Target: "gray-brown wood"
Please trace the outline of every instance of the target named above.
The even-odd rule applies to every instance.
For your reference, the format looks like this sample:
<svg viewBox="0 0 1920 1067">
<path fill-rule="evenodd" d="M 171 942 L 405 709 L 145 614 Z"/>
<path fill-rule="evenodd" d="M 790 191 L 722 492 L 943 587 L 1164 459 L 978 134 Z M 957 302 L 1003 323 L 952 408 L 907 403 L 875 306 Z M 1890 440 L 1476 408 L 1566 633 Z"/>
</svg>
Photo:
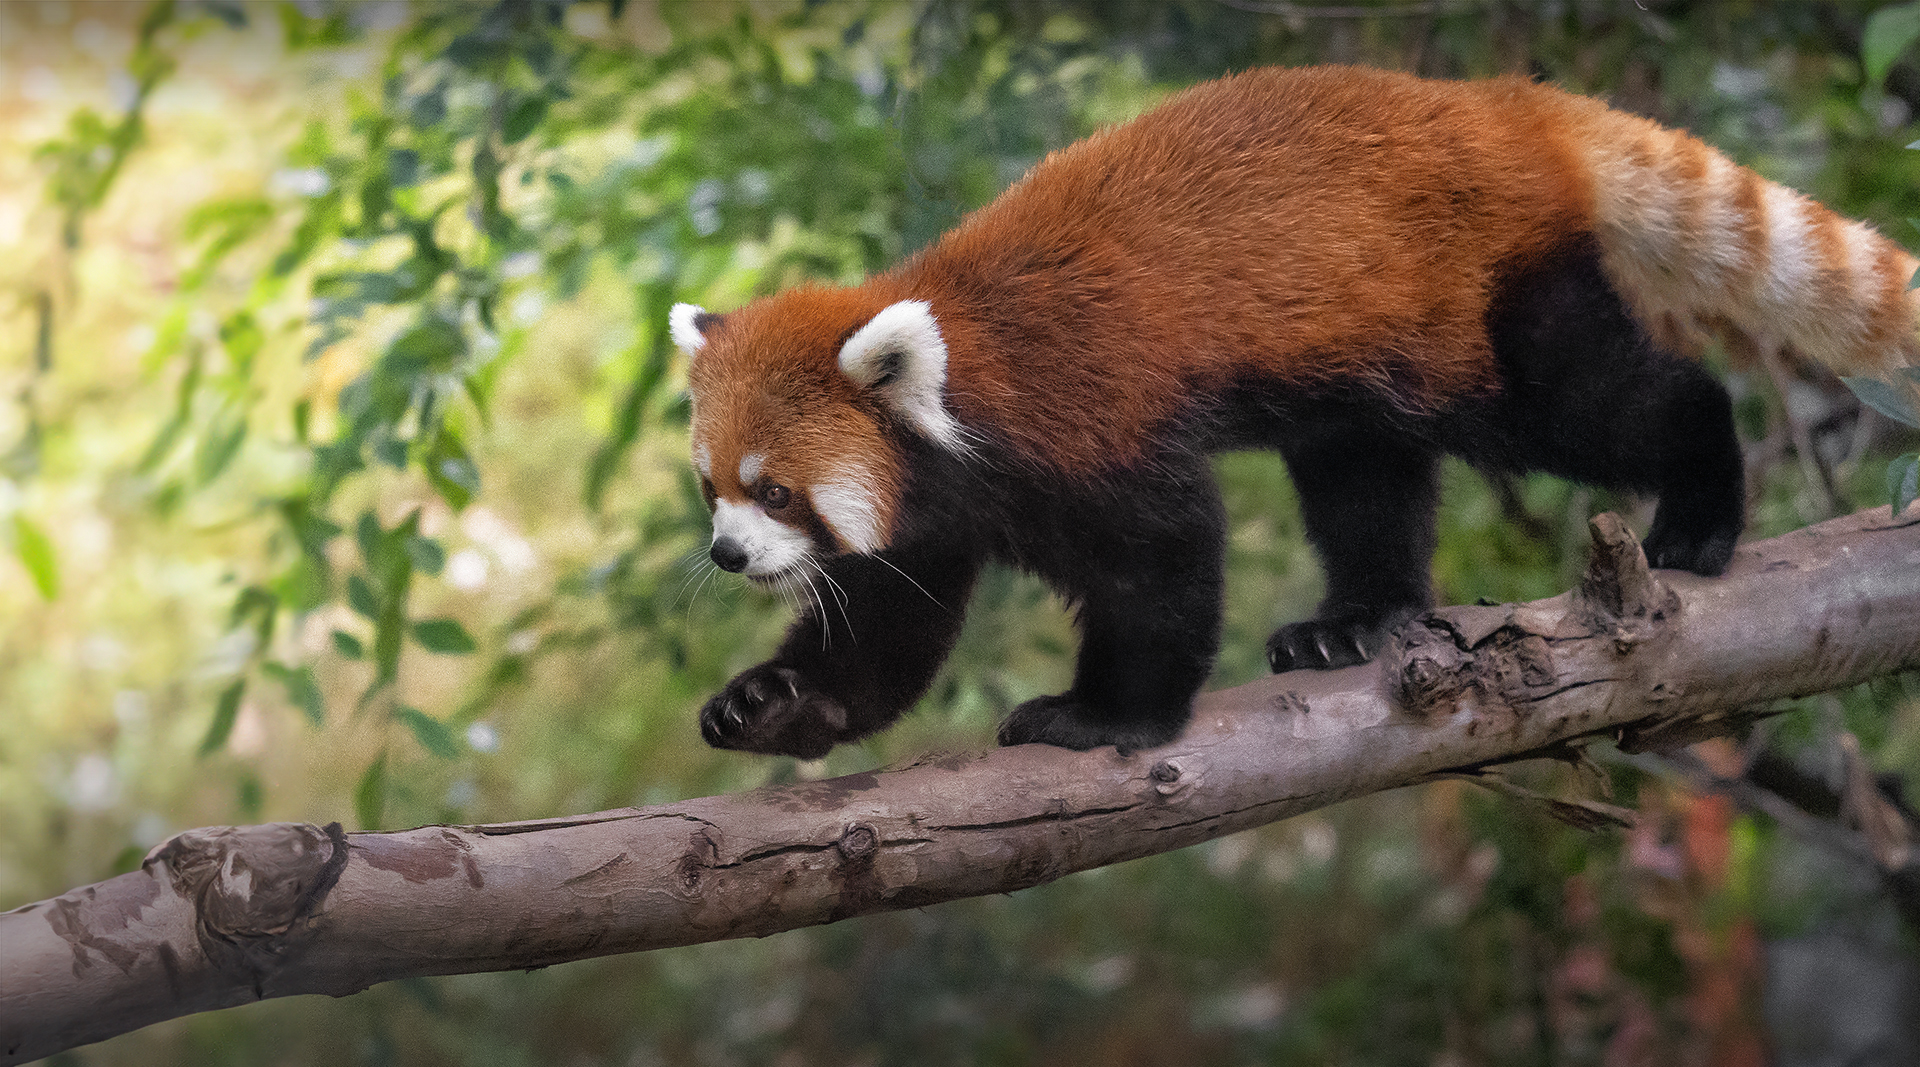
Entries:
<svg viewBox="0 0 1920 1067">
<path fill-rule="evenodd" d="M 1201 697 L 1187 734 L 1161 749 L 1124 755 L 1029 746 L 933 758 L 903 768 L 651 807 L 523 823 L 361 834 L 297 824 L 191 830 L 156 848 L 141 870 L 0 915 L 0 1064 L 19 1063 L 191 1012 L 298 993 L 347 994 L 393 978 L 540 966 L 593 956 L 749 936 L 1040 884 L 1073 872 L 1178 848 L 1364 794 L 1552 752 L 1601 736 L 1635 748 L 1677 743 L 1714 730 L 1758 702 L 1827 690 L 1920 665 L 1920 516 L 1892 520 L 1884 507 L 1742 548 L 1722 579 L 1648 570 L 1631 534 L 1611 515 L 1594 520 L 1595 561 L 1579 590 L 1530 604 L 1443 609 L 1415 623 L 1376 663 L 1334 672 L 1292 672 Z"/>
</svg>

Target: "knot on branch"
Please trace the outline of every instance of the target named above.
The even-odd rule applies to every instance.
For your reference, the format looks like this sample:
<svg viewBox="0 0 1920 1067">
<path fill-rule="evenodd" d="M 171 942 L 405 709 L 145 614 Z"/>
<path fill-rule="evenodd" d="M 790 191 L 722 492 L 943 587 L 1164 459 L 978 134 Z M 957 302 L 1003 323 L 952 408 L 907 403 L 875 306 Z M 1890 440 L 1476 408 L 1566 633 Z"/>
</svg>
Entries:
<svg viewBox="0 0 1920 1067">
<path fill-rule="evenodd" d="M 679 899 L 693 900 L 701 896 L 704 874 L 719 863 L 719 847 L 711 827 L 704 827 L 690 833 L 687 848 L 675 865 L 675 877 L 669 891 Z"/>
<path fill-rule="evenodd" d="M 843 859 L 849 862 L 868 860 L 877 852 L 879 845 L 879 835 L 872 826 L 862 823 L 854 823 L 847 826 L 836 843 L 836 847 Z"/>
<path fill-rule="evenodd" d="M 1403 628 L 1388 664 L 1400 706 L 1420 715 L 1439 715 L 1455 710 L 1469 690 L 1476 693 L 1478 706 L 1510 709 L 1531 699 L 1541 690 L 1551 688 L 1557 675 L 1547 639 L 1524 626 L 1511 605 L 1447 609 L 1422 616 Z"/>
<path fill-rule="evenodd" d="M 1156 793 L 1163 798 L 1190 790 L 1200 779 L 1201 775 L 1183 764 L 1180 760 L 1168 758 L 1157 761 L 1149 770 L 1148 777 Z M 1298 695 L 1288 693 L 1294 700 L 1299 702 Z M 1302 710 L 1305 702 L 1300 702 Z"/>
<path fill-rule="evenodd" d="M 1473 658 L 1449 625 L 1437 615 L 1427 614 L 1409 622 L 1398 635 L 1390 663 L 1400 705 L 1410 711 L 1423 715 L 1448 711 L 1464 690 L 1473 684 Z"/>
<path fill-rule="evenodd" d="M 322 828 L 302 823 L 280 823 L 246 827 L 212 827 L 183 832 L 154 848 L 142 865 L 160 867 L 176 892 L 195 903 L 196 936 L 209 961 L 219 969 L 248 977 L 256 988 L 285 948 L 284 937 L 299 921 L 313 914 L 337 881 L 349 855 L 345 835 L 337 822 Z"/>
<path fill-rule="evenodd" d="M 1631 529 L 1616 515 L 1608 511 L 1592 518 L 1589 525 L 1593 551 L 1576 596 L 1595 629 L 1612 632 L 1616 651 L 1623 654 L 1647 639 L 1678 609 L 1679 596 L 1653 575 L 1641 545 Z"/>
</svg>

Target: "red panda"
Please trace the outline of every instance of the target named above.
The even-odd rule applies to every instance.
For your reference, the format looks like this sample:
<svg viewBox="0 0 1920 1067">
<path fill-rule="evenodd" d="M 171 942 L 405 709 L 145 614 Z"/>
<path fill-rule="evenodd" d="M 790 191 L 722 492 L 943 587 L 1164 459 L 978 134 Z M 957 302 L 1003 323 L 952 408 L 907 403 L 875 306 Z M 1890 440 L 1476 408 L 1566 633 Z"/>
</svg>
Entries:
<svg viewBox="0 0 1920 1067">
<path fill-rule="evenodd" d="M 808 588 L 810 598 L 772 659 L 739 675 L 701 711 L 703 736 L 718 747 L 810 757 L 886 726 L 919 698 L 954 642 L 971 585 L 983 562 L 997 559 L 1040 575 L 1074 607 L 1082 640 L 1071 688 L 1018 706 L 1000 729 L 1000 742 L 1147 748 L 1177 736 L 1218 649 L 1224 531 L 1207 455 L 1252 446 L 1280 451 L 1297 485 L 1306 532 L 1326 566 L 1327 594 L 1314 619 L 1281 627 L 1267 643 L 1272 669 L 1341 667 L 1369 660 L 1399 625 L 1428 606 L 1439 457 L 1449 452 L 1491 471 L 1539 471 L 1659 497 L 1646 548 L 1653 565 L 1716 575 L 1727 566 L 1744 523 L 1741 458 L 1726 390 L 1691 357 L 1714 334 L 1862 373 L 1915 362 L 1914 259 L 1872 231 L 1737 166 L 1696 138 L 1517 77 L 1455 84 L 1357 68 L 1260 69 L 1191 88 L 1142 116 L 1056 152 L 930 247 L 856 287 L 801 286 L 718 316 L 684 303 L 671 311 L 670 335 L 689 358 L 692 454 L 713 519 L 712 561 L 759 583 Z"/>
</svg>

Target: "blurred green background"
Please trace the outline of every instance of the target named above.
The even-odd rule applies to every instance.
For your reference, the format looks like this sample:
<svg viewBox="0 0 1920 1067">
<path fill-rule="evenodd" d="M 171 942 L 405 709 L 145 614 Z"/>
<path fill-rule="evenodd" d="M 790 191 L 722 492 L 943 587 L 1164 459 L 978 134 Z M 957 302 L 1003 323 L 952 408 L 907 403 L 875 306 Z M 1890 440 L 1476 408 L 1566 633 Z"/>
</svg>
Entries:
<svg viewBox="0 0 1920 1067">
<path fill-rule="evenodd" d="M 1013 703 L 1065 685 L 1074 639 L 1061 606 L 1032 579 L 996 572 L 978 590 L 962 645 L 917 713 L 884 736 L 807 764 L 711 752 L 693 726 L 699 702 L 778 639 L 786 606 L 702 566 L 706 515 L 686 468 L 683 371 L 666 338 L 666 309 L 680 299 L 722 309 L 806 278 L 851 281 L 925 244 L 1045 154 L 1190 82 L 1249 65 L 1357 62 L 1447 77 L 1528 72 L 1694 131 L 1744 163 L 1906 241 L 1920 211 L 1919 70 L 1903 61 L 1920 16 L 1910 4 L 1302 2 L 422 3 L 0 4 L 0 833 L 0 908 L 130 870 L 166 835 L 195 825 L 292 819 L 368 828 L 521 819 L 640 804 L 884 766 L 935 749 L 981 749 Z M 1642 812 L 1637 830 L 1589 836 L 1456 782 L 1399 792 L 1020 893 L 777 936 L 515 973 L 393 983 L 342 1001 L 301 998 L 184 1019 L 55 1058 L 58 1064 L 1607 1064 L 1813 1063 L 1833 1048 L 1920 1058 L 1914 940 L 1873 875 L 1689 785 L 1670 761 L 1607 758 L 1616 799 Z M 1887 461 L 1904 443 L 1835 384 L 1726 367 L 1751 455 L 1756 535 L 1884 501 Z M 1446 602 L 1551 596 L 1576 578 L 1592 512 L 1646 508 L 1543 478 L 1494 483 L 1449 467 L 1436 579 Z M 1313 609 L 1318 583 L 1277 457 L 1221 459 L 1232 524 L 1227 636 L 1216 685 L 1259 677 L 1264 635 Z M 1920 702 L 1902 677 L 1804 702 L 1697 757 L 1723 767 L 1759 753 L 1831 786 L 1845 730 L 1892 783 L 1920 768 Z M 1880 1029 L 1827 1035 L 1832 1010 L 1883 1001 Z M 1583 789 L 1572 771 L 1545 767 L 1522 777 L 1551 793 Z M 1789 411 L 1816 447 L 1796 450 Z"/>
</svg>

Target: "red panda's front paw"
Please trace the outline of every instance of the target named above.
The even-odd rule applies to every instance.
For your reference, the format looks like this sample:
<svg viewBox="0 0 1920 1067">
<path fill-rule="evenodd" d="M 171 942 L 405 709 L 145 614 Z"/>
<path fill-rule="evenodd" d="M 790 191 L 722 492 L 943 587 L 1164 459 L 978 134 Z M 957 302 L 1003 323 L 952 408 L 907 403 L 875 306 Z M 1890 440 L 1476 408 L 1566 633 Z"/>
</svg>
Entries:
<svg viewBox="0 0 1920 1067">
<path fill-rule="evenodd" d="M 1122 756 L 1163 744 L 1178 736 L 1188 717 L 1183 714 L 1132 721 L 1116 722 L 1069 693 L 1036 698 L 1018 705 L 998 730 L 998 743 L 1003 746 L 1037 743 L 1083 751 L 1113 744 Z"/>
<path fill-rule="evenodd" d="M 838 701 L 818 691 L 795 669 L 766 663 L 742 672 L 704 706 L 699 716 L 702 736 L 712 747 L 813 759 L 823 756 L 846 735 L 849 714 Z"/>
</svg>

